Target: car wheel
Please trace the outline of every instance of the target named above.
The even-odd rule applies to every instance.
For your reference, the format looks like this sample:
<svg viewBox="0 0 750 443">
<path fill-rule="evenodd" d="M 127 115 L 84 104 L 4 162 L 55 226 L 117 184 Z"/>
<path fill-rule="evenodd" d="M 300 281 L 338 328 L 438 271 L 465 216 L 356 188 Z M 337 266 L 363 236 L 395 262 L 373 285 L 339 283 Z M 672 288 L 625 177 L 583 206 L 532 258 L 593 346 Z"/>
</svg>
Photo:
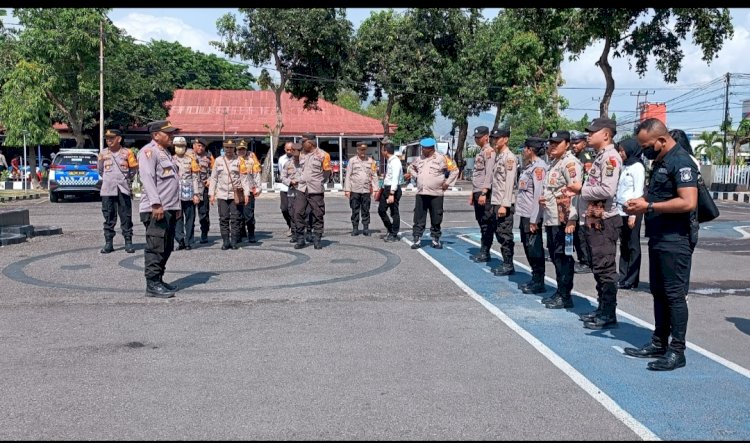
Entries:
<svg viewBox="0 0 750 443">
<path fill-rule="evenodd" d="M 56 203 L 59 199 L 58 195 L 54 192 L 49 192 L 49 198 L 50 202 Z"/>
</svg>

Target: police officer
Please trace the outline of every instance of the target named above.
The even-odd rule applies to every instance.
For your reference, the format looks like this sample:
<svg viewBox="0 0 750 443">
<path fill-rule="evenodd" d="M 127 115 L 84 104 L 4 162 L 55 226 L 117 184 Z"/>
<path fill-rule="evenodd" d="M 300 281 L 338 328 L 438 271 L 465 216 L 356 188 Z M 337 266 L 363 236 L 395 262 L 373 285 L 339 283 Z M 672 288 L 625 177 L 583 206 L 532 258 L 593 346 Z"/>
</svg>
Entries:
<svg viewBox="0 0 750 443">
<path fill-rule="evenodd" d="M 119 213 L 121 231 L 125 242 L 125 252 L 134 253 L 132 242 L 133 229 L 132 216 L 132 182 L 138 167 L 138 163 L 132 151 L 121 146 L 121 131 L 109 128 L 105 133 L 105 138 L 108 148 L 99 155 L 97 165 L 102 181 L 100 192 L 102 199 L 102 211 L 104 218 L 103 224 L 105 243 L 100 252 L 105 254 L 113 251 L 113 239 L 115 235 L 115 226 Z"/>
<path fill-rule="evenodd" d="M 178 130 L 167 120 L 152 122 L 147 126 L 153 140 L 140 150 L 138 156 L 139 175 L 142 185 L 142 190 L 139 208 L 140 218 L 146 229 L 146 245 L 144 251 L 144 272 L 146 280 L 146 296 L 151 297 L 166 298 L 173 297 L 178 287 L 163 282 L 166 264 L 173 250 L 176 220 L 181 217 L 180 186 L 177 167 L 167 149 L 171 144 L 173 133 Z"/>
<path fill-rule="evenodd" d="M 413 242 L 410 248 L 415 249 L 420 247 L 421 237 L 425 229 L 428 210 L 430 214 L 432 248 L 443 249 L 440 241 L 444 194 L 445 190 L 456 182 L 458 175 L 458 169 L 453 161 L 447 155 L 435 154 L 436 139 L 429 137 L 420 139 L 421 156 L 408 166 L 404 179 L 409 180 L 414 176 L 417 180 L 417 194 L 415 200 L 415 204 L 413 224 Z"/>
<path fill-rule="evenodd" d="M 479 253 L 470 257 L 477 262 L 489 262 L 491 248 L 495 231 L 495 215 L 490 202 L 492 194 L 492 182 L 495 160 L 495 148 L 490 142 L 490 132 L 488 126 L 479 126 L 474 129 L 474 135 L 475 143 L 482 148 L 475 157 L 472 175 L 472 193 L 469 198 L 469 204 L 474 206 L 475 218 L 480 227 L 481 237 L 481 244 Z"/>
<path fill-rule="evenodd" d="M 173 145 L 175 152 L 173 160 L 178 169 L 178 175 L 180 182 L 180 197 L 182 214 L 183 216 L 177 220 L 176 226 L 175 239 L 178 245 L 177 250 L 191 250 L 194 236 L 195 205 L 200 202 L 198 191 L 200 186 L 198 173 L 201 171 L 196 167 L 195 158 L 193 151 L 187 149 L 187 140 L 183 137 L 178 136 L 173 139 Z"/>
<path fill-rule="evenodd" d="M 593 147 L 597 153 L 589 173 L 587 181 L 583 184 L 580 197 L 586 208 L 586 228 L 584 232 L 591 251 L 592 268 L 596 282 L 598 305 L 597 310 L 581 316 L 584 322 L 584 327 L 589 329 L 616 328 L 616 301 L 619 277 L 616 264 L 616 247 L 622 224 L 622 219 L 617 210 L 616 195 L 622 162 L 619 152 L 615 149 L 613 138 L 616 133 L 615 121 L 607 118 L 597 118 L 586 128 L 589 145 Z"/>
<path fill-rule="evenodd" d="M 590 247 L 586 241 L 584 233 L 585 219 L 584 212 L 585 208 L 577 207 L 579 219 L 574 235 L 574 247 L 579 260 L 574 266 L 575 273 L 591 273 L 591 256 Z M 577 131 L 570 131 L 571 135 L 571 150 L 583 166 L 583 183 L 585 183 L 590 169 L 593 163 L 594 156 L 593 149 L 588 146 L 586 133 Z M 576 199 L 579 203 L 581 199 Z"/>
<path fill-rule="evenodd" d="M 356 237 L 359 233 L 358 226 L 359 228 L 360 213 L 363 227 L 362 234 L 366 236 L 370 235 L 369 229 L 371 197 L 378 189 L 377 164 L 373 158 L 367 155 L 367 143 L 359 143 L 357 146 L 357 155 L 350 158 L 347 165 L 345 182 L 344 183 L 344 191 L 345 195 L 349 200 L 352 213 L 351 217 L 352 229 L 351 235 Z"/>
<path fill-rule="evenodd" d="M 500 245 L 503 261 L 502 265 L 492 269 L 493 274 L 497 276 L 507 276 L 515 273 L 513 261 L 514 249 L 514 239 L 512 230 L 517 188 L 516 181 L 518 164 L 516 156 L 510 150 L 508 146 L 510 131 L 503 129 L 495 129 L 491 135 L 495 142 L 496 157 L 492 174 L 492 209 L 496 219 L 495 224 L 495 235 Z"/>
<path fill-rule="evenodd" d="M 632 199 L 626 202 L 626 213 L 633 215 L 644 214 L 646 234 L 648 241 L 650 287 L 654 301 L 654 331 L 650 342 L 640 348 L 625 348 L 625 353 L 637 357 L 650 358 L 661 357 L 646 366 L 651 370 L 672 370 L 685 366 L 686 335 L 688 315 L 687 295 L 693 252 L 697 242 L 699 228 L 695 211 L 698 199 L 697 180 L 699 172 L 694 161 L 687 152 L 679 147 L 662 122 L 654 118 L 643 121 L 636 130 L 636 136 L 646 158 L 654 161 L 646 198 Z"/>
<path fill-rule="evenodd" d="M 240 213 L 240 242 L 243 238 L 247 238 L 249 243 L 256 243 L 255 230 L 256 221 L 255 214 L 255 199 L 261 193 L 260 183 L 261 165 L 254 152 L 248 152 L 247 147 L 247 143 L 243 138 L 237 142 L 237 155 L 244 160 L 251 182 L 256 185 L 251 188 L 248 205 L 242 204 L 237 206 Z"/>
<path fill-rule="evenodd" d="M 403 171 L 401 161 L 395 154 L 395 149 L 392 143 L 388 142 L 384 142 L 381 148 L 381 158 L 386 159 L 386 170 L 383 182 L 383 188 L 380 194 L 378 212 L 386 230 L 386 234 L 382 237 L 385 242 L 395 242 L 399 240 L 398 234 L 400 226 L 400 217 L 399 206 L 402 193 L 400 186 L 403 179 Z M 390 220 L 387 211 L 390 211 Z"/>
<path fill-rule="evenodd" d="M 519 230 L 525 254 L 532 271 L 532 276 L 531 280 L 519 286 L 523 293 L 534 294 L 545 292 L 544 278 L 545 274 L 545 262 L 543 246 L 541 225 L 542 221 L 542 211 L 540 211 L 539 200 L 542 196 L 544 181 L 547 170 L 547 163 L 538 156 L 544 155 L 544 145 L 545 139 L 536 137 L 526 138 L 522 152 L 525 165 L 519 177 L 516 211 L 520 218 Z"/>
<path fill-rule="evenodd" d="M 305 246 L 305 239 L 303 233 L 307 208 L 311 206 L 313 221 L 312 227 L 313 235 L 313 244 L 315 249 L 322 249 L 321 239 L 324 228 L 325 205 L 324 198 L 324 183 L 328 182 L 332 171 L 329 154 L 318 147 L 315 134 L 305 133 L 302 137 L 302 143 L 303 151 L 300 156 L 302 167 L 301 177 L 297 186 L 297 194 L 294 208 L 297 219 L 296 225 L 297 231 L 297 241 L 295 248 L 299 249 Z"/>
<path fill-rule="evenodd" d="M 578 216 L 575 206 L 571 201 L 581 183 L 582 175 L 582 165 L 568 149 L 570 136 L 568 131 L 560 130 L 551 133 L 548 139 L 548 155 L 551 161 L 549 169 L 544 181 L 544 189 L 540 204 L 544 209 L 544 225 L 546 230 L 548 251 L 555 268 L 557 286 L 557 290 L 551 297 L 547 297 L 542 300 L 546 307 L 551 309 L 572 308 L 573 304 L 571 291 L 573 287 L 574 271 L 574 258 L 565 254 L 565 234 L 573 234 Z"/>
<path fill-rule="evenodd" d="M 229 139 L 222 142 L 225 154 L 216 160 L 209 182 L 209 191 L 211 204 L 215 203 L 218 198 L 218 206 L 220 230 L 223 242 L 221 249 L 225 250 L 232 249 L 239 249 L 239 235 L 240 215 L 235 190 L 242 189 L 242 195 L 240 199 L 244 204 L 248 204 L 253 183 L 249 179 L 247 167 L 243 158 L 236 156 L 236 144 L 234 140 Z"/>
<path fill-rule="evenodd" d="M 292 218 L 290 214 L 290 206 L 288 198 L 288 192 L 289 190 L 288 185 L 284 184 L 283 180 L 278 185 L 280 193 L 280 210 L 288 228 L 287 237 L 293 236 L 292 229 Z M 280 156 L 278 160 L 278 167 L 279 177 L 283 176 L 286 163 L 290 160 L 293 154 L 292 153 L 294 142 L 289 141 L 284 144 L 284 155 Z"/>
<path fill-rule="evenodd" d="M 214 164 L 214 158 L 212 154 L 207 151 L 207 144 L 205 139 L 199 138 L 193 139 L 193 149 L 194 157 L 192 167 L 194 173 L 198 178 L 197 185 L 195 192 L 199 199 L 197 206 L 198 217 L 201 231 L 200 243 L 204 244 L 208 242 L 208 234 L 210 227 L 210 209 L 208 183 Z"/>
</svg>

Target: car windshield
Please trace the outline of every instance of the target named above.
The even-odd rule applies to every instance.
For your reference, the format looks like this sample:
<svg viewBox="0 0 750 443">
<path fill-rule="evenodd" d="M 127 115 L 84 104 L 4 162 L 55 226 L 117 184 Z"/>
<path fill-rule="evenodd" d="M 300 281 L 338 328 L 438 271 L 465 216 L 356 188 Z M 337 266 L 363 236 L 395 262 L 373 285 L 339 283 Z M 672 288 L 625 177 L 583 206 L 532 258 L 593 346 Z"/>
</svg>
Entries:
<svg viewBox="0 0 750 443">
<path fill-rule="evenodd" d="M 97 158 L 95 155 L 87 154 L 65 154 L 63 155 L 58 155 L 55 159 L 55 163 L 61 165 L 67 166 L 68 165 L 97 165 Z"/>
</svg>

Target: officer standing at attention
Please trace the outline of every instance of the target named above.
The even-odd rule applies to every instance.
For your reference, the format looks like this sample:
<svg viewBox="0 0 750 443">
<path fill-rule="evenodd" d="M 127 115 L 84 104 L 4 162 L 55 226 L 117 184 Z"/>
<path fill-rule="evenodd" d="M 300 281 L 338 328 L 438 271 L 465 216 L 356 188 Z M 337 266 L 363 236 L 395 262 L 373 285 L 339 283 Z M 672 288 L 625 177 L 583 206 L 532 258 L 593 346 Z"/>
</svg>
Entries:
<svg viewBox="0 0 750 443">
<path fill-rule="evenodd" d="M 453 161 L 448 156 L 435 153 L 436 139 L 429 137 L 420 140 L 421 156 L 408 166 L 404 179 L 410 180 L 413 175 L 417 180 L 417 194 L 415 200 L 415 205 L 413 225 L 413 241 L 411 248 L 417 250 L 420 246 L 420 240 L 426 226 L 427 210 L 430 214 L 432 248 L 443 249 L 440 241 L 444 194 L 445 190 L 456 182 L 458 175 L 458 169 Z M 446 170 L 449 175 L 445 176 Z"/>
<path fill-rule="evenodd" d="M 297 235 L 296 220 L 294 216 L 294 205 L 295 200 L 300 194 L 297 189 L 297 187 L 301 178 L 302 168 L 300 161 L 300 156 L 303 149 L 301 143 L 291 143 L 290 150 L 291 154 L 289 159 L 285 164 L 280 176 L 283 184 L 288 188 L 287 194 L 288 204 L 291 211 L 291 230 L 292 234 L 290 242 L 295 244 L 296 249 L 304 248 L 304 244 L 298 247 L 297 242 Z M 304 216 L 305 224 L 300 228 L 304 231 L 311 233 L 312 227 L 312 212 L 308 209 L 305 218 Z"/>
<path fill-rule="evenodd" d="M 481 244 L 479 253 L 470 257 L 477 262 L 489 262 L 491 248 L 495 231 L 495 216 L 490 201 L 492 194 L 492 182 L 495 160 L 495 149 L 490 143 L 490 132 L 488 126 L 477 126 L 474 131 L 475 143 L 482 148 L 476 156 L 472 173 L 472 193 L 469 197 L 469 204 L 474 206 L 475 218 L 480 227 L 481 237 Z"/>
<path fill-rule="evenodd" d="M 520 218 L 519 228 L 524 251 L 532 271 L 532 276 L 531 280 L 519 286 L 523 293 L 530 294 L 544 293 L 545 260 L 543 246 L 541 225 L 542 219 L 542 212 L 540 211 L 539 200 L 542 196 L 544 181 L 547 170 L 547 163 L 538 156 L 544 153 L 544 138 L 532 137 L 525 140 L 522 152 L 525 164 L 519 178 L 516 211 Z"/>
<path fill-rule="evenodd" d="M 317 146 L 315 134 L 305 133 L 302 137 L 303 152 L 300 156 L 300 162 L 302 166 L 302 172 L 297 188 L 298 193 L 295 199 L 295 211 L 297 231 L 297 243 L 294 248 L 300 249 L 305 246 L 304 229 L 308 206 L 312 208 L 313 226 L 312 224 L 314 249 L 322 249 L 321 239 L 324 228 L 325 205 L 324 198 L 324 183 L 328 182 L 332 171 L 329 154 Z"/>
<path fill-rule="evenodd" d="M 287 237 L 291 237 L 293 235 L 292 230 L 292 219 L 290 213 L 290 205 L 288 199 L 288 193 L 289 189 L 287 184 L 283 183 L 283 179 L 278 185 L 280 193 L 280 209 L 283 217 L 288 228 Z M 292 151 L 294 143 L 289 141 L 284 144 L 284 150 L 285 154 L 279 157 L 278 164 L 279 178 L 283 177 L 284 169 L 286 164 L 292 157 Z"/>
<path fill-rule="evenodd" d="M 636 130 L 637 141 L 643 148 L 643 156 L 654 161 L 646 198 L 632 199 L 626 202 L 626 212 L 631 215 L 645 214 L 645 234 L 649 239 L 648 245 L 650 286 L 654 302 L 654 331 L 650 342 L 640 348 L 624 348 L 625 353 L 632 356 L 646 358 L 661 357 L 647 365 L 648 370 L 672 370 L 685 366 L 686 333 L 688 320 L 688 307 L 686 298 L 689 285 L 692 257 L 698 238 L 698 226 L 695 211 L 698 199 L 697 182 L 699 172 L 691 156 L 676 143 L 662 122 L 654 117 L 642 122 Z"/>
<path fill-rule="evenodd" d="M 616 132 L 616 121 L 606 118 L 596 118 L 587 128 L 589 145 L 593 147 L 597 153 L 589 173 L 587 181 L 583 184 L 580 197 L 586 208 L 586 240 L 591 249 L 592 268 L 596 282 L 598 301 L 597 310 L 581 316 L 584 322 L 584 327 L 589 329 L 616 328 L 616 301 L 619 278 L 616 262 L 617 243 L 622 225 L 622 218 L 617 211 L 616 194 L 623 160 L 614 145 L 613 138 Z"/>
<path fill-rule="evenodd" d="M 204 244 L 208 242 L 208 234 L 210 226 L 210 212 L 208 187 L 208 183 L 214 164 L 214 158 L 212 154 L 207 151 L 207 145 L 205 139 L 199 138 L 193 140 L 193 149 L 194 157 L 192 167 L 193 172 L 198 178 L 197 185 L 195 192 L 199 199 L 197 206 L 198 217 L 201 231 L 200 243 Z"/>
<path fill-rule="evenodd" d="M 225 154 L 216 160 L 209 182 L 209 190 L 211 205 L 218 199 L 218 206 L 220 230 L 223 242 L 221 249 L 226 250 L 230 249 L 238 250 L 239 236 L 240 215 L 235 190 L 241 189 L 243 195 L 241 199 L 244 204 L 248 203 L 251 188 L 253 184 L 249 181 L 247 168 L 244 159 L 236 156 L 236 144 L 233 140 L 229 139 L 222 142 Z"/>
<path fill-rule="evenodd" d="M 153 140 L 140 150 L 138 156 L 139 177 L 142 183 L 142 190 L 139 208 L 140 218 L 146 229 L 146 245 L 144 251 L 144 272 L 146 280 L 146 296 L 151 297 L 166 298 L 173 297 L 178 287 L 164 283 L 163 278 L 166 268 L 166 264 L 173 250 L 176 220 L 181 217 L 180 186 L 177 167 L 167 149 L 171 144 L 173 133 L 178 130 L 167 120 L 152 122 L 147 126 Z"/>
<path fill-rule="evenodd" d="M 548 156 L 552 160 L 544 183 L 544 192 L 539 204 L 544 208 L 544 224 L 547 236 L 547 247 L 556 272 L 557 290 L 553 295 L 542 299 L 546 307 L 552 309 L 572 308 L 573 304 L 571 291 L 573 287 L 574 269 L 574 257 L 565 254 L 565 234 L 573 234 L 578 216 L 576 209 L 571 200 L 576 193 L 575 187 L 580 187 L 582 175 L 582 165 L 568 149 L 569 143 L 569 132 L 560 130 L 552 133 L 548 139 Z"/>
<path fill-rule="evenodd" d="M 508 149 L 508 142 L 510 135 L 510 131 L 502 129 L 495 129 L 490 136 L 495 139 L 495 146 L 496 154 L 494 168 L 492 175 L 492 197 L 491 202 L 496 220 L 495 224 L 496 228 L 495 234 L 500 245 L 503 261 L 503 265 L 492 269 L 493 274 L 497 276 L 513 275 L 515 271 L 513 262 L 514 248 L 514 239 L 512 230 L 517 188 L 516 181 L 518 165 L 516 156 Z"/>
<path fill-rule="evenodd" d="M 591 256 L 590 247 L 587 242 L 584 234 L 585 218 L 584 212 L 586 208 L 577 207 L 579 219 L 574 236 L 574 247 L 579 260 L 574 266 L 575 273 L 591 273 Z M 586 133 L 575 131 L 570 131 L 571 135 L 571 148 L 574 154 L 583 166 L 583 183 L 585 183 L 590 169 L 593 163 L 594 155 L 593 151 L 588 145 Z M 578 203 L 581 199 L 576 199 Z"/>
<path fill-rule="evenodd" d="M 254 152 L 248 152 L 247 147 L 247 143 L 243 138 L 237 142 L 237 156 L 243 158 L 248 172 L 249 177 L 254 185 L 251 187 L 251 191 L 248 196 L 249 200 L 248 204 L 237 205 L 241 216 L 240 227 L 240 242 L 243 238 L 247 238 L 249 243 L 256 243 L 255 230 L 256 221 L 255 216 L 255 199 L 261 192 L 260 186 L 261 178 L 261 165 Z"/>
<path fill-rule="evenodd" d="M 381 158 L 386 159 L 386 170 L 383 182 L 383 188 L 380 194 L 378 211 L 387 233 L 382 237 L 385 242 L 395 242 L 399 240 L 398 234 L 400 226 L 400 219 L 399 206 L 402 193 L 400 188 L 400 184 L 403 179 L 403 168 L 400 160 L 395 154 L 395 149 L 392 143 L 386 141 L 381 148 Z M 388 214 L 388 210 L 390 210 L 390 220 Z"/>
<path fill-rule="evenodd" d="M 362 226 L 363 226 L 362 234 L 366 236 L 370 235 L 369 231 L 371 196 L 378 191 L 377 165 L 372 157 L 367 156 L 367 143 L 359 143 L 357 146 L 357 155 L 349 159 L 346 171 L 346 176 L 344 184 L 344 192 L 349 201 L 352 212 L 351 218 L 352 226 L 351 236 L 357 236 L 359 233 L 358 227 L 361 213 Z"/>
<path fill-rule="evenodd" d="M 184 137 L 174 137 L 173 144 L 175 152 L 173 160 L 178 169 L 178 175 L 180 182 L 180 197 L 182 214 L 183 216 L 177 220 L 176 226 L 175 239 L 178 245 L 177 250 L 191 250 L 194 236 L 195 205 L 200 202 L 198 191 L 200 186 L 198 172 L 194 170 L 195 164 L 195 157 L 192 150 L 187 150 L 187 143 Z"/>
<path fill-rule="evenodd" d="M 121 131 L 112 129 L 108 129 L 105 133 L 105 140 L 109 148 L 99 155 L 97 167 L 102 180 L 100 192 L 102 199 L 102 212 L 104 216 L 104 229 L 105 245 L 99 252 L 106 254 L 113 251 L 113 239 L 116 235 L 115 226 L 119 213 L 121 231 L 125 242 L 125 252 L 134 253 L 132 242 L 133 227 L 132 218 L 132 182 L 138 167 L 138 163 L 131 150 L 121 147 Z"/>
</svg>

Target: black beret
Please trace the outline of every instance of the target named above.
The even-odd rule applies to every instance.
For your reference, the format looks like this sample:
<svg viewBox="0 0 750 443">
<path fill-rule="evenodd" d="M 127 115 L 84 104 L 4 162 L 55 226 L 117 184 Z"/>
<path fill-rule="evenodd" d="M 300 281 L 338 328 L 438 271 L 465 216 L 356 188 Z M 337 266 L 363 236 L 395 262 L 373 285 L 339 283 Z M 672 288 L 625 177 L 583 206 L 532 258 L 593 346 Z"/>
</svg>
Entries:
<svg viewBox="0 0 750 443">
<path fill-rule="evenodd" d="M 479 126 L 474 129 L 474 135 L 473 133 L 474 138 L 483 136 L 489 134 L 489 128 L 486 126 Z"/>
</svg>

